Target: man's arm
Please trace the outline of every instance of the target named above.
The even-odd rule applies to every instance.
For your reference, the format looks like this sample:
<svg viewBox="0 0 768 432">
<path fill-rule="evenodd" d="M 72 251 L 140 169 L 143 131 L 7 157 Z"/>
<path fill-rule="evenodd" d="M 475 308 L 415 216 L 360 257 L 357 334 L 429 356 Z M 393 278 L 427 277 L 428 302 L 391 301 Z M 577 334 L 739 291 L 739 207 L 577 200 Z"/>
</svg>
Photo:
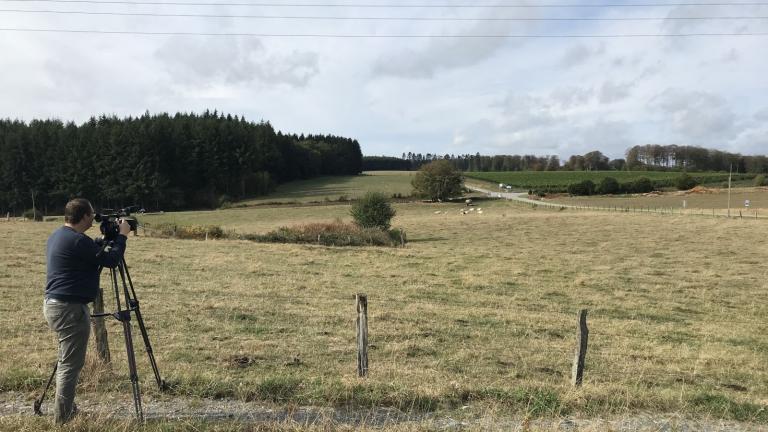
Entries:
<svg viewBox="0 0 768 432">
<path fill-rule="evenodd" d="M 130 225 L 125 221 L 121 221 L 119 225 L 119 233 L 110 247 L 104 248 L 97 245 L 94 241 L 87 237 L 82 237 L 78 242 L 78 253 L 87 261 L 92 263 L 97 266 L 110 268 L 114 268 L 122 261 L 126 247 L 127 235 L 130 231 Z"/>
</svg>

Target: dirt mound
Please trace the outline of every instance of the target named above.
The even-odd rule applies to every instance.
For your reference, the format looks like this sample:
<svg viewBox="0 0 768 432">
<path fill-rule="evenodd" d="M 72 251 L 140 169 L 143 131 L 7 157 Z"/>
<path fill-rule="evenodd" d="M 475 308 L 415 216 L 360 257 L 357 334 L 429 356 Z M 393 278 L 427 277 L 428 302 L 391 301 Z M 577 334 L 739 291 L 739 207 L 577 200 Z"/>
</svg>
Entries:
<svg viewBox="0 0 768 432">
<path fill-rule="evenodd" d="M 714 190 L 699 185 L 687 191 L 684 192 L 687 194 L 709 194 L 714 193 Z"/>
</svg>

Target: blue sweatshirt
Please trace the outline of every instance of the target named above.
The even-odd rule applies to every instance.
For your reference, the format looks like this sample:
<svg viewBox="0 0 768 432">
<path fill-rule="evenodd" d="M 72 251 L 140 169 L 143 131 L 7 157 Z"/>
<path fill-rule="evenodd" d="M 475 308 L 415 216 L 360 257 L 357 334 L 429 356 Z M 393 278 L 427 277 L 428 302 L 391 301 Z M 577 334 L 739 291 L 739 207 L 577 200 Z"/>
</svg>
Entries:
<svg viewBox="0 0 768 432">
<path fill-rule="evenodd" d="M 115 268 L 122 259 L 126 246 L 126 236 L 118 235 L 111 249 L 103 250 L 91 238 L 66 226 L 62 226 L 51 234 L 47 242 L 47 281 L 45 291 L 45 297 L 69 302 L 88 303 L 94 300 L 98 292 L 100 267 Z"/>
</svg>

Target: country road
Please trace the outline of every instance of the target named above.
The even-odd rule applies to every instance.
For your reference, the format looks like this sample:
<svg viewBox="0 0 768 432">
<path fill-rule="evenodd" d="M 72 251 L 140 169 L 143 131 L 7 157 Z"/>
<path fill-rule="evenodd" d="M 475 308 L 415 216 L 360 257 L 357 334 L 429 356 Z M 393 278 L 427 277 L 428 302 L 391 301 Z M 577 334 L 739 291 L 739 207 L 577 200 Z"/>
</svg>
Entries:
<svg viewBox="0 0 768 432">
<path fill-rule="evenodd" d="M 573 208 L 573 205 L 561 204 L 539 200 L 530 199 L 527 192 L 499 192 L 481 188 L 474 186 L 466 185 L 467 188 L 476 192 L 484 193 L 491 197 L 501 198 L 532 204 L 563 208 Z"/>
</svg>

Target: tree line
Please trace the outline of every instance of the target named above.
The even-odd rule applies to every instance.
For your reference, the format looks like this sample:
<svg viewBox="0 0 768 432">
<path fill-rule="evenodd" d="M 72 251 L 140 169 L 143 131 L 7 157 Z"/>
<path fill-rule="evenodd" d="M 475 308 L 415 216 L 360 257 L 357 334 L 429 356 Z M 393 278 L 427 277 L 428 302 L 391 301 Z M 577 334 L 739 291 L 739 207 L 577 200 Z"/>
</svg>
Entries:
<svg viewBox="0 0 768 432">
<path fill-rule="evenodd" d="M 735 173 L 768 173 L 768 156 L 763 155 L 745 156 L 713 149 L 709 149 L 693 146 L 663 145 L 649 145 L 631 147 L 626 153 L 626 164 L 632 169 L 675 170 L 698 171 L 728 171 L 732 168 Z"/>
<path fill-rule="evenodd" d="M 481 155 L 477 153 L 473 155 L 403 153 L 401 157 L 375 156 L 365 156 L 363 162 L 363 171 L 386 170 L 417 170 L 423 165 L 436 160 L 448 160 L 457 170 L 473 172 L 506 171 L 596 171 L 624 170 L 643 171 L 663 171 L 670 170 L 695 172 L 702 171 L 729 171 L 731 166 L 736 173 L 768 173 L 768 156 L 760 155 L 744 155 L 693 146 L 661 145 L 638 145 L 627 150 L 625 158 L 611 159 L 599 151 L 593 151 L 580 155 L 573 155 L 563 162 L 555 155 L 538 156 L 532 155 Z"/>
<path fill-rule="evenodd" d="M 147 113 L 139 117 L 118 118 L 114 116 L 93 117 L 81 125 L 54 120 L 33 120 L 28 123 L 17 120 L 0 120 L 0 208 L 16 214 L 33 206 L 47 213 L 61 210 L 69 198 L 77 196 L 88 197 L 97 206 L 115 208 L 135 204 L 154 209 L 213 208 L 228 200 L 266 194 L 279 183 L 325 175 L 356 175 L 362 171 L 362 154 L 357 140 L 331 135 L 294 135 L 277 131 L 267 122 L 251 122 L 242 117 L 207 111 L 201 114 L 187 113 L 151 115 Z"/>
</svg>

